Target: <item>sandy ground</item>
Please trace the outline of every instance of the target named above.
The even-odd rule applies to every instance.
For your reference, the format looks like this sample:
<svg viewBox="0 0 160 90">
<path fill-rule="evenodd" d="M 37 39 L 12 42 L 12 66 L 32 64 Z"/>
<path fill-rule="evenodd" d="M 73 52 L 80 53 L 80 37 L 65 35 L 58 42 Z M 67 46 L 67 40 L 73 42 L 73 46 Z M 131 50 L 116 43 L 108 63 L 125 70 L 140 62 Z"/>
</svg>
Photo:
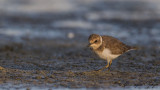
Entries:
<svg viewBox="0 0 160 90">
<path fill-rule="evenodd" d="M 55 7 L 49 7 L 46 11 L 46 8 L 36 8 L 45 2 L 40 0 L 36 7 L 28 2 L 36 2 L 36 0 L 25 2 L 20 2 L 20 0 L 14 0 L 20 4 L 13 3 L 9 0 L 1 0 L 0 10 L 4 12 L 0 14 L 0 66 L 2 66 L 0 72 L 0 89 L 8 89 L 12 88 L 17 89 L 29 88 L 35 86 L 39 87 L 54 88 L 95 88 L 93 89 L 116 87 L 141 86 L 154 87 L 160 85 L 160 41 L 159 12 L 156 6 L 159 2 L 141 2 L 137 1 L 131 2 L 127 0 L 121 1 L 117 4 L 116 0 L 112 1 L 104 1 L 102 0 L 98 2 L 95 0 L 80 1 L 78 0 L 71 3 L 70 0 L 58 2 L 54 1 L 48 3 L 58 3 L 57 9 L 51 9 Z M 139 50 L 131 51 L 124 54 L 114 60 L 110 71 L 105 70 L 101 72 L 95 71 L 105 66 L 107 62 L 100 59 L 86 47 L 88 35 L 94 33 L 113 36 L 130 45 L 139 47 Z M 3 8 L 7 5 L 12 5 L 17 8 L 22 7 L 16 11 L 11 8 Z M 63 2 L 67 2 L 67 8 L 58 7 Z M 27 9 L 27 6 L 34 9 Z M 79 5 L 83 6 L 81 9 Z"/>
</svg>

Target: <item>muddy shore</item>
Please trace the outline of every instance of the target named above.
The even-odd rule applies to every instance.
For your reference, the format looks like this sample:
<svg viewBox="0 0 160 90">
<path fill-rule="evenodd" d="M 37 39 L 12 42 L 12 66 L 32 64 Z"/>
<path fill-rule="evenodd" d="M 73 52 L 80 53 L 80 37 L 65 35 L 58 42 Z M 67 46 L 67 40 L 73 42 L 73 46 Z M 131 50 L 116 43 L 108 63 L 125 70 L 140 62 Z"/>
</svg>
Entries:
<svg viewBox="0 0 160 90">
<path fill-rule="evenodd" d="M 158 86 L 160 82 L 160 66 L 159 68 L 160 60 L 159 62 L 160 57 L 159 55 L 160 51 L 153 47 L 151 48 L 142 48 L 139 50 L 126 53 L 113 61 L 113 64 L 110 71 L 105 70 L 101 72 L 93 71 L 105 66 L 107 62 L 98 58 L 85 47 L 86 44 L 76 45 L 80 43 L 61 43 L 57 44 L 54 40 L 40 40 L 31 40 L 33 41 L 28 41 L 24 43 L 12 43 L 5 45 L 1 45 L 1 51 L 0 55 L 1 59 L 0 62 L 0 66 L 4 67 L 4 69 L 0 71 L 0 80 L 1 84 L 9 83 L 10 82 L 16 85 L 23 84 L 28 84 L 31 86 L 37 85 L 47 87 L 54 87 L 59 88 L 57 87 L 74 88 L 96 88 L 100 87 L 103 88 L 119 86 L 123 87 L 130 86 Z"/>
</svg>

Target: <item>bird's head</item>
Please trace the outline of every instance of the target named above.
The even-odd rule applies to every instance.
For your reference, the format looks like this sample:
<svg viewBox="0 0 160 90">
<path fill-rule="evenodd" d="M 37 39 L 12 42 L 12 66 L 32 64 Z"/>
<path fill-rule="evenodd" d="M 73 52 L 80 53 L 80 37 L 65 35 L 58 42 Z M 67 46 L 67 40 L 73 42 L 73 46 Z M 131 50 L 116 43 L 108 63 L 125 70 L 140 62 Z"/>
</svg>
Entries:
<svg viewBox="0 0 160 90">
<path fill-rule="evenodd" d="M 88 47 L 92 48 L 94 50 L 98 48 L 102 45 L 102 37 L 100 35 L 96 34 L 91 34 L 88 39 L 89 42 Z"/>
</svg>

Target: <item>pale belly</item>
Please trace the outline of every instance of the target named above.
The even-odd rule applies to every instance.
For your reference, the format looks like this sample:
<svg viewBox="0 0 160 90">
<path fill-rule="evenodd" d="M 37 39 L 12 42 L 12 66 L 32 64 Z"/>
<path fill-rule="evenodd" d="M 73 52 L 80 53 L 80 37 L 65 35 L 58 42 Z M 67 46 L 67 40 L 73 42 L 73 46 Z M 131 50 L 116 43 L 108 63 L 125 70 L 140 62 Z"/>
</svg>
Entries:
<svg viewBox="0 0 160 90">
<path fill-rule="evenodd" d="M 110 50 L 108 49 L 104 49 L 102 52 L 96 51 L 96 53 L 101 59 L 105 59 L 105 60 L 109 59 L 113 59 L 112 60 L 118 57 L 119 56 L 121 56 L 119 54 L 117 55 L 112 54 Z"/>
</svg>

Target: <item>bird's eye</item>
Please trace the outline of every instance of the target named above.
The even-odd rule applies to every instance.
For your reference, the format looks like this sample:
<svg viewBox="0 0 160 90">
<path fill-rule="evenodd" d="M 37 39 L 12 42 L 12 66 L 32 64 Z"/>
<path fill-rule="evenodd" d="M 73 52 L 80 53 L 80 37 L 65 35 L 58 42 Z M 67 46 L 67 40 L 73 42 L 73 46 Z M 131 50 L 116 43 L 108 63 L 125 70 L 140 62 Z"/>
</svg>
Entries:
<svg viewBox="0 0 160 90">
<path fill-rule="evenodd" d="M 94 43 L 98 42 L 99 41 L 95 40 Z"/>
</svg>

